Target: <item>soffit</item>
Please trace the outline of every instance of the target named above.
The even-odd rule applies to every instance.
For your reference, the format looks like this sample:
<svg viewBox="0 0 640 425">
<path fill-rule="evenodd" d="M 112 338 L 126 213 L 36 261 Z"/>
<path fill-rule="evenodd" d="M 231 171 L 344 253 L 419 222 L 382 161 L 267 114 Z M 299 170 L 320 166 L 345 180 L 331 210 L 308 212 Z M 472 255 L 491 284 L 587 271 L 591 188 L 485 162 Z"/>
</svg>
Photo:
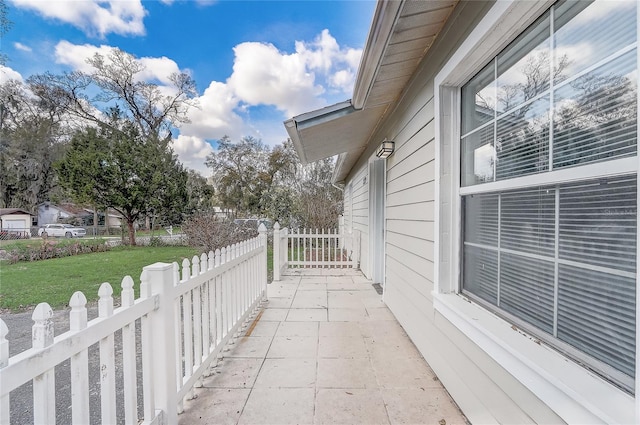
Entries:
<svg viewBox="0 0 640 425">
<path fill-rule="evenodd" d="M 382 107 L 360 110 L 354 110 L 349 102 L 348 111 L 337 111 L 319 120 L 315 117 L 302 121 L 290 120 L 285 122 L 285 126 L 303 163 L 309 163 L 339 154 L 348 151 L 362 151 L 366 147 L 366 143 L 369 138 L 371 129 L 375 127 L 386 108 Z"/>
<path fill-rule="evenodd" d="M 382 0 L 378 2 L 356 81 L 353 100 L 324 109 L 303 114 L 285 122 L 285 126 L 302 161 L 306 163 L 343 153 L 334 173 L 334 182 L 343 180 L 366 148 L 376 128 L 383 119 L 389 108 L 399 97 L 459 0 L 408 0 L 402 1 Z"/>
<path fill-rule="evenodd" d="M 457 0 L 432 1 L 422 1 L 418 0 L 404 2 L 380 62 L 377 72 L 365 101 L 365 107 L 389 104 L 396 100 L 416 70 L 420 62 L 427 52 L 457 3 Z"/>
</svg>

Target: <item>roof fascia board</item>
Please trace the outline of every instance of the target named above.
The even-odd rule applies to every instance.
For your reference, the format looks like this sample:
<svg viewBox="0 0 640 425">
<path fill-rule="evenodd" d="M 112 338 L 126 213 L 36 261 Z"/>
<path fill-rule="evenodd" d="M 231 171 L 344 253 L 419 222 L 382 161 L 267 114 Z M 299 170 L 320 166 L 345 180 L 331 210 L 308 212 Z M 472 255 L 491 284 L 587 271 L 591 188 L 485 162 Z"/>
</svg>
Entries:
<svg viewBox="0 0 640 425">
<path fill-rule="evenodd" d="M 284 122 L 285 128 L 292 142 L 302 164 L 304 165 L 308 164 L 305 152 L 300 139 L 300 135 L 297 128 L 297 124 L 294 118 L 289 119 Z"/>
<path fill-rule="evenodd" d="M 347 100 L 327 107 L 305 113 L 284 121 L 284 124 L 288 134 L 301 161 L 304 165 L 309 164 L 301 138 L 302 136 L 300 132 L 305 129 L 345 116 L 355 111 L 352 105 L 351 100 Z"/>
<path fill-rule="evenodd" d="M 379 70 L 382 59 L 397 20 L 404 6 L 405 0 L 382 0 L 378 2 L 359 67 L 360 71 L 358 74 L 354 88 L 353 101 L 352 101 L 354 108 L 359 110 L 363 108 Z"/>
<path fill-rule="evenodd" d="M 34 215 L 29 212 L 23 209 L 19 208 L 3 208 L 1 212 L 2 216 L 19 214 L 20 215 Z"/>
<path fill-rule="evenodd" d="M 340 173 L 341 175 L 343 165 L 347 155 L 347 153 L 346 152 L 338 155 L 335 163 L 331 181 L 332 181 L 332 184 L 337 184 L 344 183 L 344 179 L 340 179 Z"/>
<path fill-rule="evenodd" d="M 351 100 L 347 100 L 335 104 L 301 114 L 292 118 L 294 120 L 298 123 L 307 122 L 305 121 L 313 120 L 319 117 L 326 115 L 330 115 L 335 112 L 349 107 L 351 106 Z"/>
<path fill-rule="evenodd" d="M 294 118 L 296 121 L 296 126 L 299 131 L 337 119 L 350 114 L 356 111 L 353 107 L 350 100 L 327 108 L 325 108 L 302 115 L 298 118 Z"/>
</svg>

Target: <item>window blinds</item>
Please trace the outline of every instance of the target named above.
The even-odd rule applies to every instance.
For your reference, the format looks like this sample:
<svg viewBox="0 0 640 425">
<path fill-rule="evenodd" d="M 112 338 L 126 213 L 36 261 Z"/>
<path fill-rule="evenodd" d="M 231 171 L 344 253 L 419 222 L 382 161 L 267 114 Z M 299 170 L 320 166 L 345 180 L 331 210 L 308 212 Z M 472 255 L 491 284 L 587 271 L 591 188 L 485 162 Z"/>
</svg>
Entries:
<svg viewBox="0 0 640 425">
<path fill-rule="evenodd" d="M 497 193 L 464 196 L 464 240 L 463 289 L 587 355 L 631 377 L 635 374 L 635 292 L 637 217 L 637 179 L 635 175 L 594 179 L 586 181 Z"/>
</svg>

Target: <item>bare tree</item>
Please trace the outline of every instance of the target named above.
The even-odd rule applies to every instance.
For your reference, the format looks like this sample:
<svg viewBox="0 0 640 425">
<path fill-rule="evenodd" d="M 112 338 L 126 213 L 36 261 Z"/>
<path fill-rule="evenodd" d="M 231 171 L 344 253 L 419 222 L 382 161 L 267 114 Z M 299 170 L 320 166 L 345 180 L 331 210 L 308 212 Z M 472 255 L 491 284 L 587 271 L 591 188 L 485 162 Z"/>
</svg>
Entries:
<svg viewBox="0 0 640 425">
<path fill-rule="evenodd" d="M 45 101 L 58 104 L 71 115 L 101 127 L 105 126 L 119 132 L 118 126 L 114 126 L 106 111 L 116 106 L 124 116 L 134 124 L 141 137 L 150 142 L 164 139 L 171 132 L 171 127 L 188 122 L 187 111 L 190 106 L 195 106 L 194 98 L 196 94 L 195 81 L 186 73 L 175 73 L 169 76 L 171 86 L 162 88 L 155 84 L 147 82 L 141 77 L 146 68 L 136 57 L 114 47 L 108 55 L 97 54 L 86 60 L 93 70 L 88 73 L 78 71 L 57 75 L 47 73 L 33 76 L 28 79 L 34 93 Z"/>
<path fill-rule="evenodd" d="M 8 8 L 4 0 L 0 0 L 0 44 L 4 36 L 10 29 L 14 23 L 8 18 Z M 8 60 L 7 54 L 0 52 L 0 65 L 5 65 Z"/>
<path fill-rule="evenodd" d="M 225 247 L 254 237 L 258 235 L 257 230 L 246 226 L 238 226 L 231 222 L 219 220 L 213 212 L 200 212 L 191 216 L 183 223 L 182 228 L 183 232 L 187 235 L 189 245 L 200 248 L 205 251 L 211 251 Z"/>
<path fill-rule="evenodd" d="M 171 175 L 174 168 L 181 177 L 182 169 L 170 147 L 171 129 L 188 121 L 188 108 L 195 105 L 195 82 L 186 72 L 174 73 L 168 77 L 169 86 L 161 86 L 145 81 L 144 74 L 146 70 L 144 64 L 133 56 L 114 47 L 107 55 L 97 53 L 86 61 L 90 68 L 89 72 L 74 71 L 58 75 L 47 73 L 30 77 L 27 81 L 33 93 L 43 104 L 56 105 L 64 112 L 68 121 L 76 121 L 78 134 L 82 134 L 89 126 L 104 134 L 109 134 L 108 139 L 123 142 L 114 144 L 112 153 L 116 151 L 115 146 L 135 146 L 130 155 L 141 155 L 138 159 L 126 158 L 126 151 L 115 161 L 107 161 L 102 164 L 127 164 L 126 173 L 120 173 L 131 182 L 142 181 L 140 175 L 154 175 L 152 181 L 148 181 L 131 193 L 122 192 L 120 197 L 113 193 L 113 187 L 123 187 L 116 184 L 99 188 L 98 183 L 102 180 L 97 177 L 72 179 L 64 175 L 65 187 L 74 199 L 81 199 L 104 208 L 114 208 L 126 216 L 130 230 L 133 230 L 133 221 L 146 214 L 157 214 L 161 209 L 166 214 L 172 214 L 171 194 L 186 194 L 186 176 L 165 181 L 159 177 L 162 172 Z M 151 170 L 148 165 L 158 163 L 148 160 L 150 151 L 156 158 L 166 158 L 162 164 L 168 164 L 166 169 L 161 167 Z M 66 158 L 68 165 L 78 166 L 77 161 Z M 157 185 L 161 179 L 164 183 Z M 60 173 L 65 169 L 59 168 Z"/>
</svg>

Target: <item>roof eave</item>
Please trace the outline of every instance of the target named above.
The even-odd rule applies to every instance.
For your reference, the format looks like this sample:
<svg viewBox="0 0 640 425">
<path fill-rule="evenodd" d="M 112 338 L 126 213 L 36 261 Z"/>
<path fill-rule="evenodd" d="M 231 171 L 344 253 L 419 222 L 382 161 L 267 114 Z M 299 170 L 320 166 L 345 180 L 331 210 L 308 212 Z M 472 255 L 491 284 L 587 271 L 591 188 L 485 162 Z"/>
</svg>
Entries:
<svg viewBox="0 0 640 425">
<path fill-rule="evenodd" d="M 362 109 L 365 105 L 368 96 L 370 92 L 381 64 L 389 39 L 393 33 L 393 29 L 404 4 L 406 0 L 381 0 L 377 4 L 370 30 L 364 49 L 359 67 L 360 72 L 358 73 L 354 87 L 353 102 L 354 109 Z"/>
<path fill-rule="evenodd" d="M 304 129 L 332 121 L 355 112 L 350 99 L 342 102 L 296 116 L 288 120 L 284 121 L 284 125 L 298 155 L 303 164 L 307 164 L 312 161 L 308 159 L 301 133 Z"/>
<path fill-rule="evenodd" d="M 342 175 L 342 169 L 347 153 L 342 153 L 337 156 L 332 176 L 332 184 L 344 184 L 345 180 Z"/>
<path fill-rule="evenodd" d="M 308 163 L 299 135 L 297 128 L 297 124 L 295 118 L 292 118 L 284 121 L 285 128 L 292 142 L 302 164 L 305 165 Z"/>
</svg>

